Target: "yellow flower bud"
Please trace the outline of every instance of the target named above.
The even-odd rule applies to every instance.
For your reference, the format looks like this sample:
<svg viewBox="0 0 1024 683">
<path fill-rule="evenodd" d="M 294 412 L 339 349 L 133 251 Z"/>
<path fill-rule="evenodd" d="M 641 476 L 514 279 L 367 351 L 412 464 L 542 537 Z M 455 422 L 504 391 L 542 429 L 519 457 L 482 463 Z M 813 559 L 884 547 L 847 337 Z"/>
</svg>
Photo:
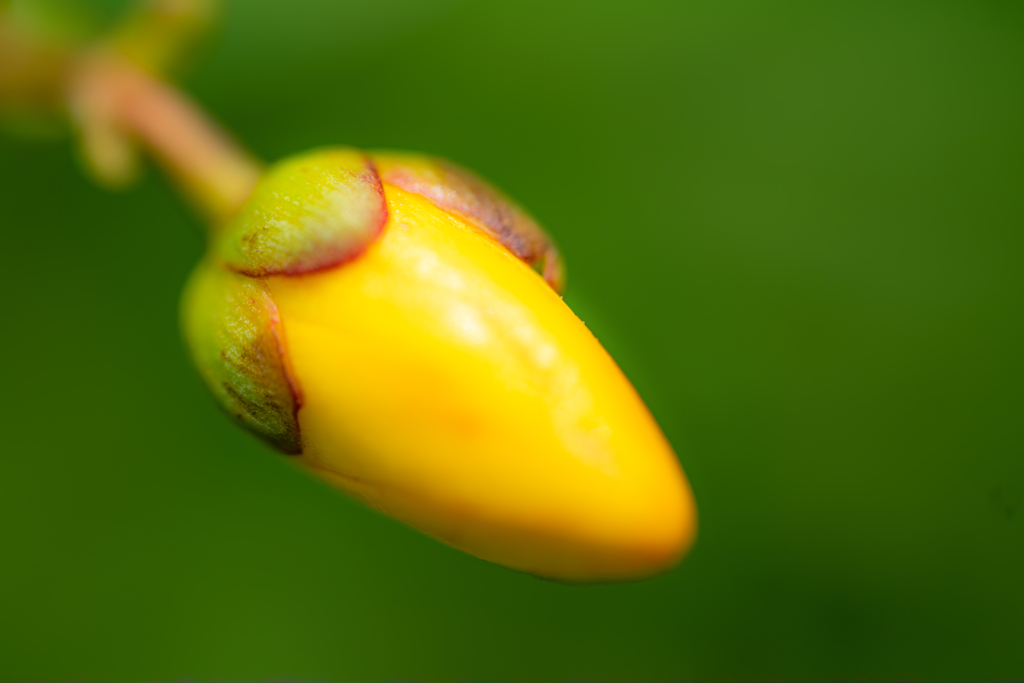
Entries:
<svg viewBox="0 0 1024 683">
<path fill-rule="evenodd" d="M 242 212 L 214 243 L 211 256 L 198 268 L 184 300 L 186 331 L 198 364 L 221 403 L 249 427 L 320 476 L 371 506 L 478 557 L 536 575 L 570 581 L 618 580 L 646 576 L 669 567 L 691 546 L 697 526 L 692 495 L 674 453 L 637 393 L 600 344 L 551 287 L 562 283 L 562 266 L 552 242 L 524 212 L 474 176 L 442 161 L 383 153 L 370 159 L 350 150 L 328 150 L 292 160 L 271 169 Z"/>
</svg>

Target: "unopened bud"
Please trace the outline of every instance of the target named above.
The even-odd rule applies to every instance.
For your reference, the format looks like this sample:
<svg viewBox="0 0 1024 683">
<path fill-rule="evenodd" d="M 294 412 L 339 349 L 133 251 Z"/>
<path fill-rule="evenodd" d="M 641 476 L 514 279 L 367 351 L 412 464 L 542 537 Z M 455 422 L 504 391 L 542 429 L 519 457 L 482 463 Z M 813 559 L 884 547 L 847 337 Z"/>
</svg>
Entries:
<svg viewBox="0 0 1024 683">
<path fill-rule="evenodd" d="M 564 267 L 553 242 L 528 214 L 478 177 L 449 163 L 419 156 L 332 149 L 301 156 L 270 168 L 238 216 L 215 235 L 208 258 L 196 269 L 184 300 L 186 338 L 204 378 L 223 407 L 255 433 L 320 476 L 373 507 L 478 557 L 542 576 L 571 581 L 611 580 L 643 577 L 670 567 L 691 545 L 697 526 L 692 494 L 671 447 L 632 386 L 591 333 L 559 297 Z"/>
</svg>

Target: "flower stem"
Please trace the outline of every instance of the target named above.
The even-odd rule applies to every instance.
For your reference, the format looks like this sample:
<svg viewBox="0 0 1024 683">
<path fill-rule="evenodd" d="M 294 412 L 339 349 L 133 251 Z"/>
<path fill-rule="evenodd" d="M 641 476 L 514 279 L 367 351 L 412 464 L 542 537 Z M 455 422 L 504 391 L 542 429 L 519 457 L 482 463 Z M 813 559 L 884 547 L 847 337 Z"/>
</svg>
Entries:
<svg viewBox="0 0 1024 683">
<path fill-rule="evenodd" d="M 0 0 L 0 114 L 13 112 L 41 116 L 69 113 L 78 134 L 86 163 L 100 183 L 121 187 L 135 177 L 138 165 L 137 145 L 153 155 L 185 194 L 216 226 L 228 220 L 247 198 L 262 172 L 263 165 L 178 89 L 157 75 L 182 59 L 215 13 L 216 0 L 145 0 L 109 37 L 91 45 L 68 45 L 49 34 L 18 20 Z"/>
<path fill-rule="evenodd" d="M 174 87 L 113 54 L 100 52 L 83 58 L 73 71 L 69 84 L 69 95 L 73 116 L 80 129 L 87 158 L 99 175 L 115 183 L 130 172 L 134 161 L 130 142 L 137 141 L 155 157 L 195 204 L 217 225 L 227 219 L 245 202 L 262 171 L 262 165 L 188 98 Z"/>
</svg>

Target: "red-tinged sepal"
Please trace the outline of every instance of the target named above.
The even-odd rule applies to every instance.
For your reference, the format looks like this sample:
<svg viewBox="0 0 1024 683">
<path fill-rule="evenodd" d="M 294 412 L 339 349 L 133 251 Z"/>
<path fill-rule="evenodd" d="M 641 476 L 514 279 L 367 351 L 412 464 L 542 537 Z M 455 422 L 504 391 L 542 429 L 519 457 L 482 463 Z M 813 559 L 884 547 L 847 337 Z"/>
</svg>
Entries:
<svg viewBox="0 0 1024 683">
<path fill-rule="evenodd" d="M 278 312 L 264 281 L 237 274 L 209 261 L 203 261 L 193 273 L 183 299 L 183 325 L 186 339 L 195 363 L 219 405 L 249 430 L 285 454 L 299 454 L 303 450 L 297 414 L 302 402 L 300 390 L 289 367 L 284 335 Z"/>
<path fill-rule="evenodd" d="M 297 275 L 329 269 L 357 257 L 380 235 L 387 219 L 387 211 L 380 179 L 370 159 L 360 151 L 349 148 L 333 148 L 293 157 L 268 169 L 248 200 L 236 216 L 220 231 L 214 247 L 218 258 L 232 271 L 253 277 L 276 275 Z"/>
<path fill-rule="evenodd" d="M 381 152 L 372 155 L 383 181 L 425 197 L 440 209 L 459 214 L 485 231 L 517 257 L 538 271 L 556 292 L 563 293 L 565 283 L 565 266 L 554 241 L 525 210 L 499 190 L 470 171 L 444 159 L 420 155 Z"/>
</svg>

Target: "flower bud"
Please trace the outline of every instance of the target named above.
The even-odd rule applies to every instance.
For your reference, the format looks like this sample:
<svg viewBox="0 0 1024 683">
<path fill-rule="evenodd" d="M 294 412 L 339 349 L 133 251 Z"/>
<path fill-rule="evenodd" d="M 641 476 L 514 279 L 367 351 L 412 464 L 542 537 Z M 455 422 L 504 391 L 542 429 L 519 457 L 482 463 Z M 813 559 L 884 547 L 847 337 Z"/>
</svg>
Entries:
<svg viewBox="0 0 1024 683">
<path fill-rule="evenodd" d="M 294 158 L 269 169 L 242 211 L 213 237 L 210 254 L 192 276 L 183 304 L 186 336 L 200 372 L 222 406 L 250 430 L 321 477 L 369 505 L 478 557 L 537 575 L 568 581 L 619 580 L 647 576 L 671 566 L 690 547 L 696 531 L 696 513 L 690 489 L 669 444 L 632 386 L 602 347 L 557 294 L 564 281 L 563 264 L 552 241 L 528 214 L 475 175 L 450 163 L 421 156 L 329 149 Z"/>
</svg>

